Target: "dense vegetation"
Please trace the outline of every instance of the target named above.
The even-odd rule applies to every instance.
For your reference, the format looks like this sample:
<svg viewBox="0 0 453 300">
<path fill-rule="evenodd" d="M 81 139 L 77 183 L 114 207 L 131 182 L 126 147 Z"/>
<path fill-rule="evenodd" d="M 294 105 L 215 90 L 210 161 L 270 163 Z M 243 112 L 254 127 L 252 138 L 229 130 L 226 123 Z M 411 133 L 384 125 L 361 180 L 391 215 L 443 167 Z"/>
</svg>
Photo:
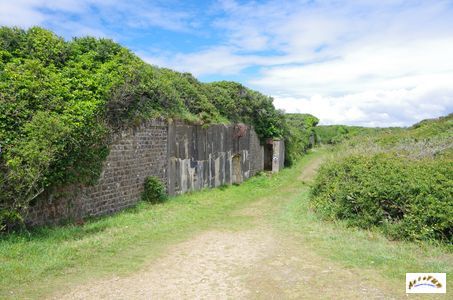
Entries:
<svg viewBox="0 0 453 300">
<path fill-rule="evenodd" d="M 285 165 L 290 166 L 299 158 L 309 149 L 315 145 L 316 141 L 315 127 L 318 123 L 319 119 L 309 114 L 285 114 L 287 132 L 285 132 Z"/>
<path fill-rule="evenodd" d="M 340 144 L 334 148 L 335 153 L 333 158 L 322 166 L 312 190 L 312 203 L 316 211 L 327 218 L 347 220 L 349 224 L 365 228 L 377 227 L 393 238 L 416 240 L 435 240 L 453 243 L 453 113 L 448 116 L 433 120 L 425 120 L 407 129 L 387 129 L 377 132 L 358 135 Z"/>
<path fill-rule="evenodd" d="M 262 137 L 281 137 L 284 131 L 283 114 L 274 108 L 271 98 L 232 82 L 201 83 L 191 75 L 148 65 L 128 50 L 110 40 L 87 37 L 66 41 L 47 30 L 37 27 L 26 30 L 16 28 L 0 27 L 0 230 L 15 220 L 19 220 L 29 204 L 54 187 L 71 183 L 91 184 L 98 178 L 102 162 L 108 154 L 107 146 L 111 133 L 124 127 L 138 124 L 144 119 L 156 117 L 177 118 L 201 124 L 211 123 L 244 122 L 254 125 L 257 133 Z"/>
</svg>

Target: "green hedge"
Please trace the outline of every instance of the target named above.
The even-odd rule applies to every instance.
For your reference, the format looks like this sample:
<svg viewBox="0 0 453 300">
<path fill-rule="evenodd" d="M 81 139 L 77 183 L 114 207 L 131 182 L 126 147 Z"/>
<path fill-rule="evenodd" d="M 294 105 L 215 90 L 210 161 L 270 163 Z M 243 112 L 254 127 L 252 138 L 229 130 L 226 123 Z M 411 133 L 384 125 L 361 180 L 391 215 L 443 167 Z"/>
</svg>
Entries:
<svg viewBox="0 0 453 300">
<path fill-rule="evenodd" d="M 332 145 L 340 143 L 344 140 L 348 139 L 357 135 L 361 135 L 372 134 L 377 132 L 381 129 L 375 128 L 370 128 L 357 126 L 335 125 L 321 125 L 314 128 L 318 145 L 319 144 L 330 144 Z"/>
<path fill-rule="evenodd" d="M 448 160 L 433 160 L 427 159 L 419 161 L 399 157 L 394 154 L 377 154 L 370 156 L 357 155 L 346 157 L 338 161 L 329 162 L 322 167 L 312 191 L 314 208 L 324 216 L 331 219 L 345 219 L 352 225 L 364 228 L 379 226 L 393 238 L 413 239 L 434 239 L 453 243 L 453 162 Z"/>
<path fill-rule="evenodd" d="M 342 143 L 334 148 L 334 156 L 321 167 L 312 189 L 312 204 L 314 209 L 324 217 L 332 220 L 339 219 L 345 220 L 351 225 L 366 228 L 378 227 L 392 238 L 414 240 L 436 240 L 449 243 L 453 242 L 453 131 L 453 115 L 433 120 L 425 121 L 407 129 L 387 129 L 368 136 L 358 136 Z"/>
</svg>

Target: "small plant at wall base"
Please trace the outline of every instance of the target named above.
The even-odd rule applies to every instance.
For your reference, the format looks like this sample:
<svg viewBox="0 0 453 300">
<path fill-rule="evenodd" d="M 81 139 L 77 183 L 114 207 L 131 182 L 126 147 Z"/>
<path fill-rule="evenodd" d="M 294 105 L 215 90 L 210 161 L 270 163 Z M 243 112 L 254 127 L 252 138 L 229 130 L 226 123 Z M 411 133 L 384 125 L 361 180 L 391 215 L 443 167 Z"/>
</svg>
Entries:
<svg viewBox="0 0 453 300">
<path fill-rule="evenodd" d="M 144 191 L 142 194 L 142 200 L 151 203 L 160 203 L 166 200 L 167 198 L 165 186 L 163 184 L 157 177 L 153 176 L 150 176 L 145 179 L 144 186 Z"/>
</svg>

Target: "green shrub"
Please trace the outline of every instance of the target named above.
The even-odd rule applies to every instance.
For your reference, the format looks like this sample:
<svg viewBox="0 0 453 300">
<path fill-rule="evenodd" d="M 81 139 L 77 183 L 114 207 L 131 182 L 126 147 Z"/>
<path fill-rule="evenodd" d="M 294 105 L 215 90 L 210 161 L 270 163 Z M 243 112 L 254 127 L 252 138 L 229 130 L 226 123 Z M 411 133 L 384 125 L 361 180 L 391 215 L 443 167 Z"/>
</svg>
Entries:
<svg viewBox="0 0 453 300">
<path fill-rule="evenodd" d="M 1 209 L 0 212 L 0 233 L 5 232 L 9 232 L 23 225 L 23 221 L 24 221 L 22 216 L 21 213 L 16 210 L 8 209 Z"/>
<path fill-rule="evenodd" d="M 435 240 L 453 243 L 453 167 L 452 144 L 453 115 L 442 119 L 423 122 L 422 126 L 417 126 L 407 129 L 395 129 L 387 130 L 365 137 L 356 137 L 335 147 L 336 155 L 321 167 L 312 189 L 312 205 L 317 212 L 328 219 L 342 219 L 354 226 L 365 228 L 378 227 L 393 238 L 413 240 Z"/>
<path fill-rule="evenodd" d="M 144 190 L 142 194 L 142 200 L 147 202 L 154 203 L 159 203 L 164 201 L 167 199 L 166 190 L 165 186 L 164 185 L 158 178 L 154 176 L 150 176 L 145 179 L 144 186 Z"/>
<path fill-rule="evenodd" d="M 207 84 L 209 90 L 208 95 L 221 114 L 225 116 L 230 120 L 234 122 L 241 122 L 253 125 L 256 132 L 261 138 L 277 137 L 282 138 L 285 132 L 285 118 L 283 112 L 275 109 L 273 105 L 273 98 L 247 88 L 236 82 L 221 81 Z"/>
</svg>

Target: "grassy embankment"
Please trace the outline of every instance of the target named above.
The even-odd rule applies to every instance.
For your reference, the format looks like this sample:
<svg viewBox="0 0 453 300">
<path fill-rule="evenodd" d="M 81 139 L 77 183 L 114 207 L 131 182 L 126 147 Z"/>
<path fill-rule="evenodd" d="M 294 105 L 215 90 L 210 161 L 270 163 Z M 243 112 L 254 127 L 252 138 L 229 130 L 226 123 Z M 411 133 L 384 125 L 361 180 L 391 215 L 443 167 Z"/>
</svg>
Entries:
<svg viewBox="0 0 453 300">
<path fill-rule="evenodd" d="M 136 208 L 108 217 L 89 221 L 83 226 L 69 226 L 54 228 L 42 228 L 32 232 L 8 235 L 0 240 L 0 298 L 42 297 L 55 290 L 59 290 L 97 278 L 114 274 L 120 275 L 136 271 L 147 262 L 165 253 L 170 246 L 208 228 L 232 230 L 253 226 L 250 217 L 230 213 L 259 200 L 271 201 L 276 204 L 271 210 L 279 212 L 270 214 L 282 234 L 293 235 L 314 251 L 347 267 L 355 267 L 375 270 L 390 279 L 404 280 L 405 272 L 453 272 L 453 258 L 446 248 L 425 243 L 396 242 L 388 240 L 379 232 L 348 228 L 341 222 L 334 223 L 321 221 L 309 208 L 309 186 L 297 178 L 306 164 L 312 160 L 325 155 L 325 151 L 321 150 L 307 155 L 293 166 L 274 176 L 265 175 L 252 178 L 240 186 L 233 186 L 174 197 L 159 205 L 141 204 Z"/>
</svg>

